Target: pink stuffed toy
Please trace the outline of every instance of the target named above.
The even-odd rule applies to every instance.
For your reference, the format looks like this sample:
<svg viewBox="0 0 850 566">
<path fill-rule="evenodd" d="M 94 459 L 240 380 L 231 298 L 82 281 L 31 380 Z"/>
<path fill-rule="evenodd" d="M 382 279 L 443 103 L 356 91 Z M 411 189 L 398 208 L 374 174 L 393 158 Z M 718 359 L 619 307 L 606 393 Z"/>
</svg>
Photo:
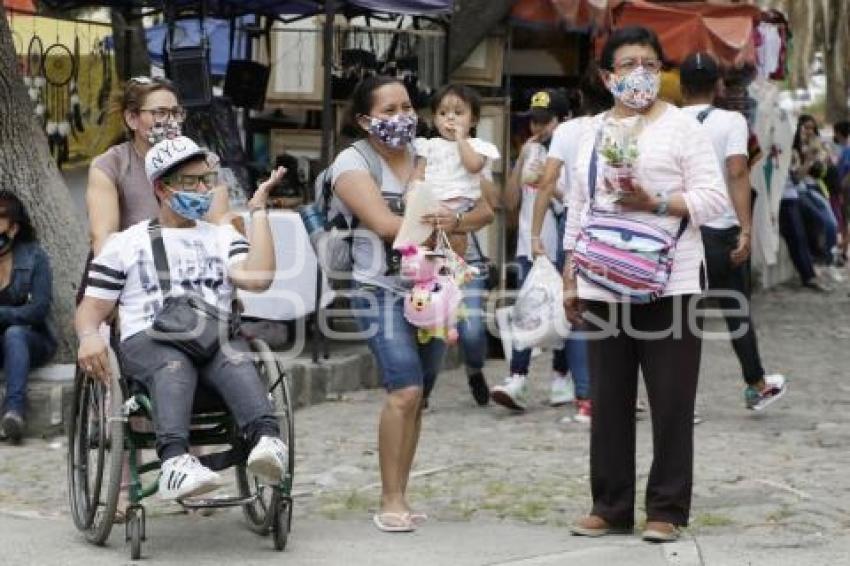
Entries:
<svg viewBox="0 0 850 566">
<path fill-rule="evenodd" d="M 418 338 L 421 343 L 426 343 L 432 338 L 442 338 L 453 344 L 458 340 L 457 324 L 462 296 L 460 289 L 453 276 L 440 274 L 444 261 L 441 256 L 431 254 L 422 246 L 410 245 L 399 249 L 402 255 L 401 266 L 401 275 L 415 284 L 405 297 L 404 310 L 405 317 L 410 323 L 419 328 Z"/>
</svg>

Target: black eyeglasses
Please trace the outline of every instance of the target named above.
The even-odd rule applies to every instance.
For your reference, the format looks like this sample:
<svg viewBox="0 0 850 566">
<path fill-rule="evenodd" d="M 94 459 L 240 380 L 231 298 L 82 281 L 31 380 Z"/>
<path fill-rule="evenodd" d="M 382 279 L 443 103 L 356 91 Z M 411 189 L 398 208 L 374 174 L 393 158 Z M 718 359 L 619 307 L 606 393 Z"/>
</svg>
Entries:
<svg viewBox="0 0 850 566">
<path fill-rule="evenodd" d="M 183 122 L 186 117 L 186 110 L 180 106 L 170 107 L 141 108 L 139 112 L 150 112 L 156 121 L 164 121 L 170 117 L 171 118 L 178 122 Z"/>
<path fill-rule="evenodd" d="M 194 191 L 202 183 L 208 189 L 215 187 L 218 183 L 218 172 L 208 172 L 200 175 L 182 174 L 174 175 L 162 180 L 165 184 L 175 189 L 187 191 Z"/>
</svg>

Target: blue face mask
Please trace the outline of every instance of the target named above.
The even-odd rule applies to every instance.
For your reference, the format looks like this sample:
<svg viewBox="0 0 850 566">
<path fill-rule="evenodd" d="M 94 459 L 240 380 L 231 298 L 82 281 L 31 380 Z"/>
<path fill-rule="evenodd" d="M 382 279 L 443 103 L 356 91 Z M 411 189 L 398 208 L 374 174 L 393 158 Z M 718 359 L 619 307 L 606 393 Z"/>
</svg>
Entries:
<svg viewBox="0 0 850 566">
<path fill-rule="evenodd" d="M 210 208 L 212 203 L 212 193 L 199 193 L 180 191 L 173 191 L 169 202 L 171 207 L 174 212 L 183 217 L 190 220 L 200 220 L 206 215 Z"/>
</svg>

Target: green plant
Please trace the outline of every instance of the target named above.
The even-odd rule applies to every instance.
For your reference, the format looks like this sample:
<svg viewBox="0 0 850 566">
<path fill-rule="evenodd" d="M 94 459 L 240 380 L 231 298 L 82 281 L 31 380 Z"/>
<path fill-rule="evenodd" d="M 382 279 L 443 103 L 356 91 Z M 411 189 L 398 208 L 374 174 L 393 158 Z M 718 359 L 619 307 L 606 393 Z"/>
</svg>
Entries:
<svg viewBox="0 0 850 566">
<path fill-rule="evenodd" d="M 618 139 L 611 135 L 606 135 L 599 151 L 600 154 L 610 166 L 617 167 L 631 165 L 637 160 L 638 154 L 636 139 L 629 137 Z"/>
</svg>

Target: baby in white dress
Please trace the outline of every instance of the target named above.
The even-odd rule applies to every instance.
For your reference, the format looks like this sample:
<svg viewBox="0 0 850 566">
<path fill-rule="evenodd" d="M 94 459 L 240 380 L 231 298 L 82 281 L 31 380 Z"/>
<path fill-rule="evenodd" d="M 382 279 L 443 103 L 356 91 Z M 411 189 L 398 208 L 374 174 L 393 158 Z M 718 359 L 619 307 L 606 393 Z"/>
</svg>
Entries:
<svg viewBox="0 0 850 566">
<path fill-rule="evenodd" d="M 428 186 L 440 204 L 461 216 L 472 208 L 481 196 L 481 173 L 500 157 L 498 149 L 493 144 L 469 135 L 480 119 L 481 101 L 476 91 L 464 85 L 447 85 L 439 90 L 432 99 L 433 123 L 440 137 L 415 139 L 414 145 L 418 160 L 417 179 Z M 462 248 L 461 239 L 465 242 L 464 238 L 451 238 L 453 248 L 458 251 L 455 242 Z"/>
</svg>

